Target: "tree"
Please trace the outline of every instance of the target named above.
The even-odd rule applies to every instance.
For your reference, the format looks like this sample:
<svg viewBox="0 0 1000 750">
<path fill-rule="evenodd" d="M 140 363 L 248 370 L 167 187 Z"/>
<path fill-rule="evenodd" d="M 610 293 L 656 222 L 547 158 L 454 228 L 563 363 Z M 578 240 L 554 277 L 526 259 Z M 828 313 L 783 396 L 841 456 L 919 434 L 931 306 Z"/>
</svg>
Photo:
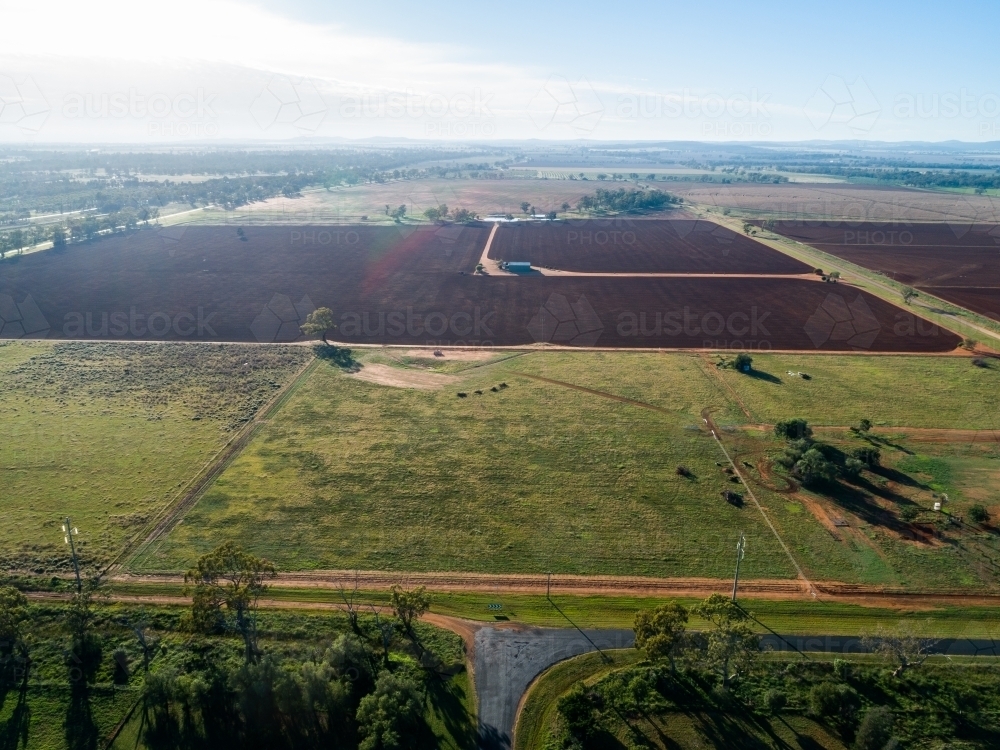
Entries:
<svg viewBox="0 0 1000 750">
<path fill-rule="evenodd" d="M 23 634 L 22 627 L 28 616 L 28 602 L 24 594 L 14 587 L 6 586 L 0 588 L 0 658 L 9 657 L 17 644 L 21 641 Z"/>
<path fill-rule="evenodd" d="M 807 485 L 816 484 L 827 481 L 832 481 L 836 476 L 836 466 L 830 462 L 819 448 L 813 447 L 806 451 L 798 461 L 794 464 L 793 471 Z"/>
<path fill-rule="evenodd" d="M 857 429 L 857 431 L 862 432 L 867 432 L 871 430 L 872 424 L 870 420 L 862 418 L 859 422 Z"/>
<path fill-rule="evenodd" d="M 561 207 L 562 212 L 566 213 L 566 212 L 570 211 L 571 207 L 571 206 L 568 202 L 564 202 Z"/>
<path fill-rule="evenodd" d="M 747 352 L 739 352 L 734 359 L 734 367 L 739 372 L 749 372 L 752 368 L 752 358 Z"/>
<path fill-rule="evenodd" d="M 852 454 L 854 458 L 860 461 L 870 468 L 874 468 L 880 465 L 881 454 L 879 448 L 872 446 L 863 446 L 853 450 Z"/>
<path fill-rule="evenodd" d="M 865 713 L 857 732 L 855 740 L 855 749 L 860 750 L 884 750 L 892 738 L 894 717 L 890 709 L 884 706 L 874 706 Z"/>
<path fill-rule="evenodd" d="M 725 596 L 717 593 L 712 595 L 693 609 L 693 613 L 711 623 L 714 628 L 704 633 L 705 643 L 704 657 L 709 668 L 721 675 L 724 687 L 728 687 L 732 680 L 751 668 L 759 653 L 760 639 L 753 631 L 749 623 L 750 615 Z"/>
<path fill-rule="evenodd" d="M 920 666 L 930 656 L 937 640 L 916 636 L 908 627 L 902 627 L 894 632 L 879 626 L 873 634 L 865 635 L 862 639 L 862 643 L 865 648 L 873 653 L 878 654 L 897 665 L 893 672 L 893 677 L 900 677 L 906 670 Z"/>
<path fill-rule="evenodd" d="M 905 304 L 909 305 L 912 299 L 920 295 L 911 287 L 907 286 L 901 292 L 902 297 Z"/>
<path fill-rule="evenodd" d="M 456 223 L 464 223 L 472 221 L 478 218 L 477 214 L 467 209 L 462 208 L 454 210 L 452 217 Z"/>
<path fill-rule="evenodd" d="M 551 211 L 546 214 L 546 218 L 551 221 L 554 221 L 557 217 L 557 212 L 555 211 Z"/>
<path fill-rule="evenodd" d="M 13 249 L 20 253 L 25 245 L 25 236 L 23 230 L 17 229 L 10 234 L 10 242 Z"/>
<path fill-rule="evenodd" d="M 528 215 L 531 206 L 530 202 L 525 201 L 520 204 L 521 212 Z"/>
<path fill-rule="evenodd" d="M 63 249 L 66 245 L 66 235 L 62 227 L 57 226 L 53 230 L 52 236 L 53 248 L 56 249 Z"/>
<path fill-rule="evenodd" d="M 790 440 L 809 439 L 813 433 L 806 420 L 799 418 L 778 422 L 774 428 L 775 434 L 780 437 Z"/>
<path fill-rule="evenodd" d="M 685 643 L 685 633 L 689 615 L 688 610 L 680 603 L 672 602 L 660 606 L 651 612 L 641 611 L 636 614 L 634 622 L 635 648 L 645 649 L 648 657 L 653 660 L 669 659 L 672 672 L 676 672 L 676 656 Z"/>
<path fill-rule="evenodd" d="M 333 318 L 333 313 L 329 308 L 321 307 L 308 314 L 305 322 L 300 326 L 300 330 L 307 336 L 321 336 L 324 343 L 328 346 L 330 345 L 327 339 L 327 332 L 337 328 Z"/>
<path fill-rule="evenodd" d="M 396 223 L 400 223 L 405 216 L 407 210 L 405 205 L 400 205 L 389 214 L 394 220 Z"/>
<path fill-rule="evenodd" d="M 837 283 L 841 277 L 841 273 L 838 271 L 831 271 L 829 275 L 830 282 Z"/>
<path fill-rule="evenodd" d="M 436 221 L 441 218 L 440 211 L 436 208 L 431 208 L 425 209 L 424 215 L 428 220 L 432 221 Z"/>
<path fill-rule="evenodd" d="M 266 559 L 257 557 L 243 551 L 230 541 L 198 559 L 195 567 L 185 573 L 185 584 L 194 583 L 192 618 L 195 625 L 210 628 L 222 622 L 222 606 L 233 616 L 235 628 L 244 639 L 246 663 L 255 663 L 259 657 L 256 616 L 259 598 L 267 589 L 266 580 L 276 576 L 275 566 Z"/>
<path fill-rule="evenodd" d="M 417 684 L 406 677 L 383 671 L 377 679 L 374 692 L 362 698 L 357 709 L 358 728 L 362 739 L 358 750 L 398 750 L 415 746 L 413 741 L 420 728 L 423 704 Z"/>
<path fill-rule="evenodd" d="M 394 585 L 391 590 L 391 600 L 394 613 L 402 624 L 405 631 L 412 636 L 413 632 L 412 626 L 415 621 L 430 609 L 431 601 L 430 597 L 426 592 L 426 588 L 422 586 L 416 589 L 407 590 L 398 585 Z"/>
<path fill-rule="evenodd" d="M 986 522 L 990 519 L 990 515 L 984 505 L 980 504 L 974 504 L 969 510 L 969 517 L 972 522 L 978 524 L 982 524 Z"/>
</svg>

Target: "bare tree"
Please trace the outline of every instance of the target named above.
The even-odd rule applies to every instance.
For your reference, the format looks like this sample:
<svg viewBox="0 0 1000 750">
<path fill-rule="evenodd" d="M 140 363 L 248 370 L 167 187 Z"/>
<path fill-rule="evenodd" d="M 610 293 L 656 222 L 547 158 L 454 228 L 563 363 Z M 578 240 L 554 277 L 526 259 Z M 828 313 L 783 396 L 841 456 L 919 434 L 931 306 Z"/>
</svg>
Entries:
<svg viewBox="0 0 1000 750">
<path fill-rule="evenodd" d="M 921 637 L 917 635 L 907 626 L 901 626 L 893 631 L 879 626 L 874 632 L 863 637 L 862 644 L 868 650 L 883 657 L 896 665 L 892 676 L 898 678 L 907 670 L 921 665 L 933 652 L 937 639 Z"/>
</svg>

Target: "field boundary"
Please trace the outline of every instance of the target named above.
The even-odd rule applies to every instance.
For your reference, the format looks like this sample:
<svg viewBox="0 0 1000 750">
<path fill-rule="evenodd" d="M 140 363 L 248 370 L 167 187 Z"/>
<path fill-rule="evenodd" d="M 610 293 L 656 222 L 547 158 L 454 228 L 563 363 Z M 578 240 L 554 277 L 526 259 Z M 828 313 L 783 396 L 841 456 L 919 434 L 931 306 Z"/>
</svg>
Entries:
<svg viewBox="0 0 1000 750">
<path fill-rule="evenodd" d="M 140 534 L 133 538 L 105 569 L 106 574 L 122 565 L 129 566 L 142 555 L 188 511 L 194 506 L 209 486 L 244 449 L 274 413 L 278 411 L 318 365 L 321 360 L 314 357 L 292 377 L 288 384 L 265 405 L 250 422 L 234 435 L 190 481 L 176 498 L 162 509 L 145 529 L 150 529 L 143 539 Z"/>
</svg>

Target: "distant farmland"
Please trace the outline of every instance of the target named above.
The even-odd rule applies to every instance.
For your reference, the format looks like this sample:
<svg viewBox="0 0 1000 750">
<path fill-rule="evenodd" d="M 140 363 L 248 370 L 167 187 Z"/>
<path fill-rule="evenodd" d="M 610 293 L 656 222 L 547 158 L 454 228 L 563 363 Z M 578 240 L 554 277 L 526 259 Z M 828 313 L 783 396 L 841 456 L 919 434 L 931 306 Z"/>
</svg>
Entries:
<svg viewBox="0 0 1000 750">
<path fill-rule="evenodd" d="M 958 221 L 934 224 L 918 223 L 860 223 L 834 222 L 812 223 L 792 221 L 775 223 L 774 231 L 866 268 L 881 272 L 899 282 L 924 290 L 956 304 L 1000 320 L 1000 225 L 979 225 Z"/>
<path fill-rule="evenodd" d="M 710 222 L 691 219 L 651 220 L 610 219 L 561 222 L 542 224 L 510 224 L 501 226 L 491 246 L 489 257 L 508 261 L 527 260 L 538 266 L 578 272 L 801 274 L 812 270 L 803 263 L 722 226 Z"/>
<path fill-rule="evenodd" d="M 518 346 L 540 343 L 617 348 L 667 348 L 853 350 L 935 352 L 950 351 L 959 343 L 955 336 L 856 288 L 801 279 L 475 276 L 474 271 L 490 229 L 485 225 L 438 227 L 247 227 L 243 240 L 232 227 L 198 227 L 148 231 L 72 247 L 61 253 L 40 253 L 2 264 L 1 300 L 16 337 L 19 314 L 37 336 L 77 339 L 128 339 L 275 342 L 298 340 L 300 324 L 314 307 L 330 307 L 340 328 L 330 334 L 339 341 L 371 344 Z M 766 263 L 772 251 L 761 248 Z"/>
</svg>

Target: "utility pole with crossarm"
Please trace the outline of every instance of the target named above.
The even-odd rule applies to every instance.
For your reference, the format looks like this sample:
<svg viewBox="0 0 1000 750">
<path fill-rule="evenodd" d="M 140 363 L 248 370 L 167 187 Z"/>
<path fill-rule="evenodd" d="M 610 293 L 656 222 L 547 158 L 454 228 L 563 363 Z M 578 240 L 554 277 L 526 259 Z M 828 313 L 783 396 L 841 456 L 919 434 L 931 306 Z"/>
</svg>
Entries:
<svg viewBox="0 0 1000 750">
<path fill-rule="evenodd" d="M 740 537 L 737 544 L 736 565 L 732 597 L 732 602 L 735 603 L 737 599 L 737 589 L 739 576 L 740 564 L 745 554 L 746 541 L 744 533 L 740 531 Z"/>
<path fill-rule="evenodd" d="M 78 560 L 73 539 L 74 536 L 79 534 L 79 529 L 72 527 L 70 518 L 66 516 L 62 530 L 64 534 L 64 542 L 70 546 L 76 578 L 78 593 L 82 593 L 82 584 Z"/>
</svg>

